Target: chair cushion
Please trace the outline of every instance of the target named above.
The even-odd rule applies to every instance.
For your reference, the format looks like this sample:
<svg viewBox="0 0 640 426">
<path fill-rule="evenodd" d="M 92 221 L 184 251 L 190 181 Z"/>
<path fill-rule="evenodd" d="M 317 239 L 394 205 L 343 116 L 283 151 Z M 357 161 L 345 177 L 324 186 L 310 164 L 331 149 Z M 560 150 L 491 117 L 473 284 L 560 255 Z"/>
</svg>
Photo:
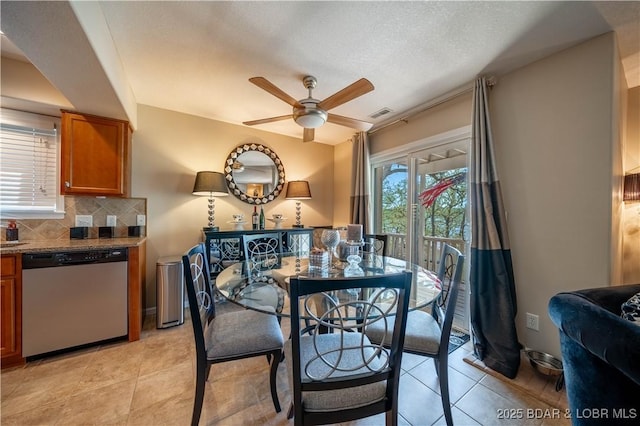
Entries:
<svg viewBox="0 0 640 426">
<path fill-rule="evenodd" d="M 306 411 L 315 412 L 328 412 L 361 407 L 384 399 L 386 394 L 386 380 L 366 385 L 327 391 L 313 391 L 303 392 L 303 406 Z M 342 336 L 338 333 L 309 336 L 301 336 L 301 348 L 300 352 L 303 381 L 310 380 L 305 371 L 305 366 L 317 355 L 313 340 L 315 337 L 318 351 L 322 353 L 340 347 Z M 370 345 L 369 339 L 361 333 L 343 333 L 344 340 L 343 347 L 357 347 L 358 349 L 344 351 L 338 367 L 347 369 L 354 368 L 363 362 L 361 352 L 361 338 L 364 338 L 364 345 Z M 292 354 L 292 343 L 289 339 L 284 345 L 290 388 L 293 389 Z M 331 369 L 321 360 L 316 360 L 311 363 L 309 371 L 313 377 L 321 377 Z M 333 378 L 366 373 L 371 370 L 365 366 L 354 371 L 336 371 L 330 376 Z M 369 367 L 374 370 L 382 368 L 385 358 L 374 357 Z M 373 348 L 365 348 L 365 356 L 370 358 L 373 354 Z M 325 357 L 331 361 L 335 361 L 338 352 Z"/>
<path fill-rule="evenodd" d="M 215 317 L 205 330 L 205 343 L 207 350 L 207 358 L 212 361 L 242 355 L 279 349 L 283 347 L 283 336 L 276 316 L 246 309 L 241 311 L 233 311 Z"/>
<path fill-rule="evenodd" d="M 636 293 L 630 298 L 622 304 L 622 318 L 628 320 L 634 324 L 640 326 L 640 293 Z"/>
<path fill-rule="evenodd" d="M 228 296 L 229 299 L 236 300 L 243 299 L 241 304 L 251 307 L 258 308 L 262 306 L 272 306 L 277 313 L 281 313 L 284 307 L 285 296 L 285 292 L 271 276 L 261 276 L 250 279 L 246 278 L 238 282 L 231 290 Z"/>
<path fill-rule="evenodd" d="M 438 324 L 430 314 L 420 310 L 414 310 L 408 313 L 405 335 L 404 350 L 414 352 L 423 353 L 429 355 L 437 355 L 440 346 L 441 332 Z M 374 342 L 380 343 L 384 336 L 385 345 L 390 345 L 394 326 L 394 322 L 388 321 L 388 329 L 385 337 L 384 332 L 384 321 L 376 321 L 367 326 L 366 331 L 367 336 Z"/>
</svg>

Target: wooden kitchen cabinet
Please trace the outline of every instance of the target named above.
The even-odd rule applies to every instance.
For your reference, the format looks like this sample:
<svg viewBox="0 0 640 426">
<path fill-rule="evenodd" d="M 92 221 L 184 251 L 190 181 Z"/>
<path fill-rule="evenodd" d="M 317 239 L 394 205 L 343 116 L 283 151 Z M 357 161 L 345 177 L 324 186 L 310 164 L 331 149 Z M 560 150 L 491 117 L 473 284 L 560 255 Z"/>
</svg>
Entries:
<svg viewBox="0 0 640 426">
<path fill-rule="evenodd" d="M 130 342 L 139 340 L 141 335 L 145 312 L 142 308 L 146 283 L 146 241 L 142 241 L 139 245 L 128 248 L 128 313 L 129 317 L 128 322 L 128 337 Z"/>
<path fill-rule="evenodd" d="M 8 254 L 0 257 L 1 284 L 0 289 L 1 328 L 0 339 L 1 343 L 0 352 L 2 367 L 7 367 L 13 365 L 20 364 L 24 362 L 21 354 L 22 350 L 22 278 L 21 254 Z"/>
<path fill-rule="evenodd" d="M 129 123 L 125 121 L 66 111 L 62 111 L 61 150 L 61 195 L 81 195 L 127 197 L 130 192 L 131 158 L 131 132 Z"/>
</svg>

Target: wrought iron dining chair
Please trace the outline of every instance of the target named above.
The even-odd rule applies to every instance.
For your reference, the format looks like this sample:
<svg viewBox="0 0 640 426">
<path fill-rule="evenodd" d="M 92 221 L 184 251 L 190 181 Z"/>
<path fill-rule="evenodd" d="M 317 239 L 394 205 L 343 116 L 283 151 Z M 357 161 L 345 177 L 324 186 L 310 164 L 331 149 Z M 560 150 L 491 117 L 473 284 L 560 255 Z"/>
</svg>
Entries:
<svg viewBox="0 0 640 426">
<path fill-rule="evenodd" d="M 439 265 L 437 275 L 442 285 L 442 291 L 432 305 L 430 313 L 420 310 L 414 310 L 409 313 L 405 333 L 405 342 L 404 351 L 433 358 L 437 374 L 439 379 L 441 398 L 446 422 L 449 426 L 453 424 L 450 403 L 448 379 L 448 354 L 449 340 L 463 271 L 464 257 L 458 250 L 451 246 L 445 244 Z M 388 340 L 391 331 L 383 329 L 377 322 L 366 329 L 366 333 L 370 340 L 377 343 Z"/>
<path fill-rule="evenodd" d="M 400 369 L 412 274 L 406 271 L 395 275 L 348 278 L 324 279 L 307 277 L 291 277 L 290 297 L 292 338 L 285 343 L 285 353 L 292 397 L 292 404 L 287 418 L 294 417 L 295 425 L 345 422 L 386 412 L 386 424 L 397 425 L 398 392 Z M 389 341 L 384 340 L 378 344 L 372 344 L 366 336 L 343 316 L 344 307 L 335 296 L 335 292 L 357 287 L 363 296 L 360 300 L 345 302 L 362 308 L 363 320 L 359 326 L 365 329 L 371 323 L 380 323 L 384 326 L 394 325 L 395 332 L 390 334 Z M 312 318 L 312 326 L 301 330 L 301 319 Z M 319 315 L 316 310 L 316 303 L 324 304 Z"/>
<path fill-rule="evenodd" d="M 263 275 L 263 272 L 281 267 L 282 251 L 283 246 L 281 233 L 277 232 L 271 233 L 264 233 L 243 235 L 243 244 L 244 256 L 248 269 L 248 275 L 253 278 Z"/>
<path fill-rule="evenodd" d="M 270 274 L 269 271 L 280 268 L 282 263 L 283 247 L 282 234 L 278 232 L 266 232 L 264 233 L 243 235 L 243 249 L 245 261 L 245 265 L 247 269 L 247 284 L 263 283 L 267 285 L 280 285 Z M 274 307 L 279 314 L 284 307 L 284 291 L 277 292 L 278 298 L 277 306 Z M 260 292 L 262 289 L 254 287 L 254 291 Z"/>
<path fill-rule="evenodd" d="M 271 395 L 276 413 L 281 411 L 276 388 L 276 376 L 278 365 L 281 359 L 284 339 L 276 316 L 251 310 L 236 310 L 216 316 L 216 305 L 210 279 L 209 267 L 204 250 L 204 244 L 200 243 L 185 253 L 182 258 L 184 274 L 196 347 L 196 387 L 191 425 L 196 426 L 200 419 L 204 396 L 205 386 L 212 364 L 265 355 L 270 363 L 270 387 Z"/>
<path fill-rule="evenodd" d="M 388 256 L 388 234 L 366 234 L 364 237 L 364 241 L 363 252 L 368 253 L 372 253 L 381 256 Z"/>
</svg>

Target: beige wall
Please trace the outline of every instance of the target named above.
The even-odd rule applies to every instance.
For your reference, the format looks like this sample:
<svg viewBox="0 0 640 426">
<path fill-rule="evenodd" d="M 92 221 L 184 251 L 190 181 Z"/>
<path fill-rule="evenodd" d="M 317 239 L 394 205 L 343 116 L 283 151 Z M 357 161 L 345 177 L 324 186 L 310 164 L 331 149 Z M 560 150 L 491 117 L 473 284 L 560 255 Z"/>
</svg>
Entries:
<svg viewBox="0 0 640 426">
<path fill-rule="evenodd" d="M 5 98 L 11 98 L 16 100 L 34 102 L 40 104 L 55 106 L 54 111 L 60 108 L 72 108 L 71 104 L 32 64 L 3 57 L 1 61 L 0 84 L 2 88 L 3 106 L 10 107 L 14 105 L 8 105 Z"/>
<path fill-rule="evenodd" d="M 615 147 L 618 143 L 614 136 L 617 119 L 612 118 L 614 98 L 614 60 L 617 54 L 613 34 L 607 34 L 549 57 L 501 77 L 490 96 L 498 165 L 508 217 L 518 301 L 517 327 L 520 341 L 527 346 L 559 356 L 559 344 L 557 330 L 549 318 L 547 308 L 549 299 L 558 292 L 609 285 L 612 280 L 611 248 L 613 240 L 612 225 L 617 219 L 612 217 L 612 178 L 618 158 L 614 158 Z M 525 315 L 528 311 L 540 316 L 540 332 L 525 329 Z"/>
<path fill-rule="evenodd" d="M 631 173 L 631 172 L 636 173 L 640 172 L 640 86 L 628 90 L 627 105 L 627 111 L 628 115 L 627 126 L 627 142 L 625 145 L 624 161 L 625 159 L 625 171 Z"/>
<path fill-rule="evenodd" d="M 634 202 L 632 203 L 624 203 L 622 208 L 623 226 L 623 282 L 627 284 L 636 283 L 640 283 L 640 202 Z M 624 166 L 625 174 L 636 173 L 640 173 L 640 86 L 628 90 L 627 103 L 627 124 L 626 139 L 624 149 Z"/>
<path fill-rule="evenodd" d="M 472 93 L 469 92 L 429 109 L 422 113 L 412 117 L 405 122 L 401 122 L 391 125 L 376 132 L 370 136 L 370 151 L 371 155 L 412 142 L 470 125 L 472 109 L 471 111 Z"/>
<path fill-rule="evenodd" d="M 203 239 L 201 228 L 207 224 L 207 198 L 191 195 L 196 172 L 202 170 L 223 171 L 224 161 L 231 150 L 238 145 L 246 143 L 261 143 L 273 149 L 283 162 L 287 180 L 309 180 L 313 199 L 302 201 L 302 222 L 307 226 L 331 224 L 333 220 L 334 186 L 333 181 L 334 165 L 334 150 L 332 146 L 314 143 L 303 144 L 300 140 L 258 130 L 142 105 L 138 107 L 138 129 L 133 136 L 133 163 L 132 196 L 147 198 L 148 221 L 147 226 L 148 243 L 147 248 L 147 288 L 145 304 L 147 308 L 155 306 L 155 269 L 157 258 L 164 256 L 180 255 L 187 249 Z M 228 230 L 232 214 L 241 212 L 248 216 L 254 208 L 231 195 L 216 198 L 215 205 L 216 225 Z M 295 219 L 295 201 L 284 199 L 284 192 L 274 201 L 265 206 L 265 214 L 282 213 L 288 220 L 284 225 L 293 224 Z"/>
</svg>

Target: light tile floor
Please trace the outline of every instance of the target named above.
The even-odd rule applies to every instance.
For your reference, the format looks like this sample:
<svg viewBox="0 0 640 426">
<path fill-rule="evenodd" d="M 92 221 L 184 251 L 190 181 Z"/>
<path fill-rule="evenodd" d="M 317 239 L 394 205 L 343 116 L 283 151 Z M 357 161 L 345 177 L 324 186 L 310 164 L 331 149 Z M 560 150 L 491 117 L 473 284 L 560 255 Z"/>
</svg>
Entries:
<svg viewBox="0 0 640 426">
<path fill-rule="evenodd" d="M 140 342 L 122 342 L 99 346 L 32 362 L 23 367 L 4 370 L 0 373 L 1 389 L 1 425 L 189 425 L 193 400 L 195 363 L 192 330 L 188 318 L 182 326 L 159 330 L 155 329 L 155 318 L 148 318 Z M 535 392 L 544 392 L 550 404 L 507 382 L 488 374 L 464 361 L 470 352 L 468 344 L 450 354 L 450 394 L 455 425 L 569 425 L 570 421 L 563 416 L 567 400 L 562 391 L 549 398 L 549 392 L 556 392 L 523 361 L 518 379 Z M 263 357 L 213 365 L 205 393 L 205 401 L 200 424 L 215 425 L 291 425 L 286 416 L 290 400 L 288 390 L 285 365 L 281 364 L 278 374 L 278 392 L 283 411 L 275 414 L 270 397 L 268 379 L 268 364 Z M 445 425 L 433 360 L 407 353 L 403 358 L 403 375 L 400 382 L 399 424 L 404 425 Z M 384 417 L 380 415 L 354 422 L 349 425 L 384 425 Z M 283 320 L 283 331 L 287 334 L 288 324 Z"/>
</svg>

